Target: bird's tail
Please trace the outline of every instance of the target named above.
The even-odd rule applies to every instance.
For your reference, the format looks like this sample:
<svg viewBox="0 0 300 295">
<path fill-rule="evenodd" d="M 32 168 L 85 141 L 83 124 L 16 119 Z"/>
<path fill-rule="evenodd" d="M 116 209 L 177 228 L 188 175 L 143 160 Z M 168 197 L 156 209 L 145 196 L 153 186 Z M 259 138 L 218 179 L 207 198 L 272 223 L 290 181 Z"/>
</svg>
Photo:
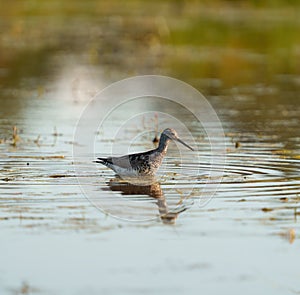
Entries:
<svg viewBox="0 0 300 295">
<path fill-rule="evenodd" d="M 99 163 L 104 165 L 111 164 L 112 163 L 110 159 L 108 158 L 96 158 L 98 159 L 92 162 Z"/>
</svg>

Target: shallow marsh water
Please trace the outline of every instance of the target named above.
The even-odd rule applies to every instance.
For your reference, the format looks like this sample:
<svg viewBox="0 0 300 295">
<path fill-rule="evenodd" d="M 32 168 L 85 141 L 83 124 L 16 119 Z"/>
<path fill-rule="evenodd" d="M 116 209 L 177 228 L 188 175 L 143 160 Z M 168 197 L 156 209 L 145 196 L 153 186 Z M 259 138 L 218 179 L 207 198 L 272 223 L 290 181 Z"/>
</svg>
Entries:
<svg viewBox="0 0 300 295">
<path fill-rule="evenodd" d="M 105 6 L 92 1 L 84 4 L 75 1 L 72 7 L 55 1 L 40 6 L 26 0 L 23 5 L 10 1 L 0 22 L 2 30 L 0 64 L 1 68 L 0 135 L 0 220 L 1 240 L 0 294 L 91 294 L 176 293 L 237 294 L 300 294 L 299 247 L 300 168 L 299 99 L 300 88 L 299 43 L 300 28 L 297 16 L 299 8 L 281 6 L 275 7 L 238 6 L 216 3 L 206 6 L 198 3 L 170 2 L 156 3 L 133 1 L 124 9 L 117 1 Z M 192 130 L 197 142 L 199 160 L 195 161 L 192 153 L 178 146 L 182 154 L 182 163 L 178 162 L 178 149 L 172 145 L 160 173 L 160 186 L 153 192 L 164 196 L 160 203 L 145 192 L 140 195 L 131 195 L 128 186 L 116 183 L 112 171 L 99 167 L 98 173 L 90 174 L 89 163 L 81 163 L 81 175 L 75 173 L 72 153 L 76 123 L 88 101 L 95 93 L 110 83 L 137 74 L 163 74 L 182 79 L 203 92 L 215 109 L 223 125 L 227 148 L 224 176 L 215 197 L 205 206 L 196 205 L 209 167 L 209 142 L 201 128 L 190 118 L 181 112 L 176 116 Z M 78 177 L 84 178 L 90 187 L 101 195 L 102 190 L 133 200 L 149 221 L 127 222 L 106 215 L 85 198 L 78 184 Z M 153 148 L 154 129 L 162 129 L 162 121 L 150 116 L 129 127 L 126 137 L 119 140 L 121 145 L 132 143 L 131 150 L 136 151 Z M 112 142 L 109 133 L 100 133 L 96 143 L 104 143 L 107 153 Z M 120 124 L 124 111 L 118 111 L 109 122 L 114 126 Z M 165 214 L 165 202 L 174 217 L 171 221 L 160 217 L 160 213 Z M 150 130 L 145 135 L 135 138 L 140 129 Z M 181 198 L 190 192 L 192 185 L 195 193 L 188 198 Z M 13 126 L 17 127 L 17 134 L 13 135 Z M 153 18 L 154 11 L 162 11 Z"/>
</svg>

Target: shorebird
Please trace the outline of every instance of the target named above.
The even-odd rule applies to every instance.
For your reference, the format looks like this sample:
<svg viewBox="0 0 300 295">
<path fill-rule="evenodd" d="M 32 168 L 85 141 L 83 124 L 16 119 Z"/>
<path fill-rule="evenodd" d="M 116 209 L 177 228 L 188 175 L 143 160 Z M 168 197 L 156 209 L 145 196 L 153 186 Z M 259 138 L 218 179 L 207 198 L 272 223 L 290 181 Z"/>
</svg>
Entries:
<svg viewBox="0 0 300 295">
<path fill-rule="evenodd" d="M 96 163 L 100 163 L 106 166 L 111 169 L 115 172 L 120 176 L 138 177 L 141 176 L 154 176 L 161 164 L 163 159 L 166 154 L 168 146 L 171 140 L 179 142 L 188 148 L 193 151 L 194 149 L 184 142 L 178 137 L 177 133 L 174 129 L 168 128 L 162 132 L 160 138 L 158 148 L 145 152 L 126 155 L 119 157 L 97 158 Z"/>
</svg>

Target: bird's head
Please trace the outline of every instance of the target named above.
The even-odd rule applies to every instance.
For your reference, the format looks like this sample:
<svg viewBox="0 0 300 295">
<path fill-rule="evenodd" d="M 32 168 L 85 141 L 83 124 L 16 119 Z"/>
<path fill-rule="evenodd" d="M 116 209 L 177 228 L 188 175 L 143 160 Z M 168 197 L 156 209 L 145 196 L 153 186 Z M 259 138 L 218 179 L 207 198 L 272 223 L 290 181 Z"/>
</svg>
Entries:
<svg viewBox="0 0 300 295">
<path fill-rule="evenodd" d="M 168 137 L 169 139 L 180 142 L 182 144 L 187 147 L 191 150 L 194 151 L 194 149 L 192 148 L 184 142 L 179 138 L 177 133 L 176 130 L 175 130 L 171 128 L 169 128 L 165 129 L 162 133 L 162 135 L 164 135 Z"/>
</svg>

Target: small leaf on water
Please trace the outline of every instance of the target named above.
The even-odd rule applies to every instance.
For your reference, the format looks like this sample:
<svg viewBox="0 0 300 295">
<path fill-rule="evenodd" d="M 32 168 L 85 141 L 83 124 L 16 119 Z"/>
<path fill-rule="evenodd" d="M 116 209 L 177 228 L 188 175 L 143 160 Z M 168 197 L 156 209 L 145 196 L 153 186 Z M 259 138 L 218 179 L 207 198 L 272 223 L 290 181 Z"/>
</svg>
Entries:
<svg viewBox="0 0 300 295">
<path fill-rule="evenodd" d="M 275 209 L 265 207 L 261 209 L 263 212 L 269 212 L 274 210 Z"/>
</svg>

